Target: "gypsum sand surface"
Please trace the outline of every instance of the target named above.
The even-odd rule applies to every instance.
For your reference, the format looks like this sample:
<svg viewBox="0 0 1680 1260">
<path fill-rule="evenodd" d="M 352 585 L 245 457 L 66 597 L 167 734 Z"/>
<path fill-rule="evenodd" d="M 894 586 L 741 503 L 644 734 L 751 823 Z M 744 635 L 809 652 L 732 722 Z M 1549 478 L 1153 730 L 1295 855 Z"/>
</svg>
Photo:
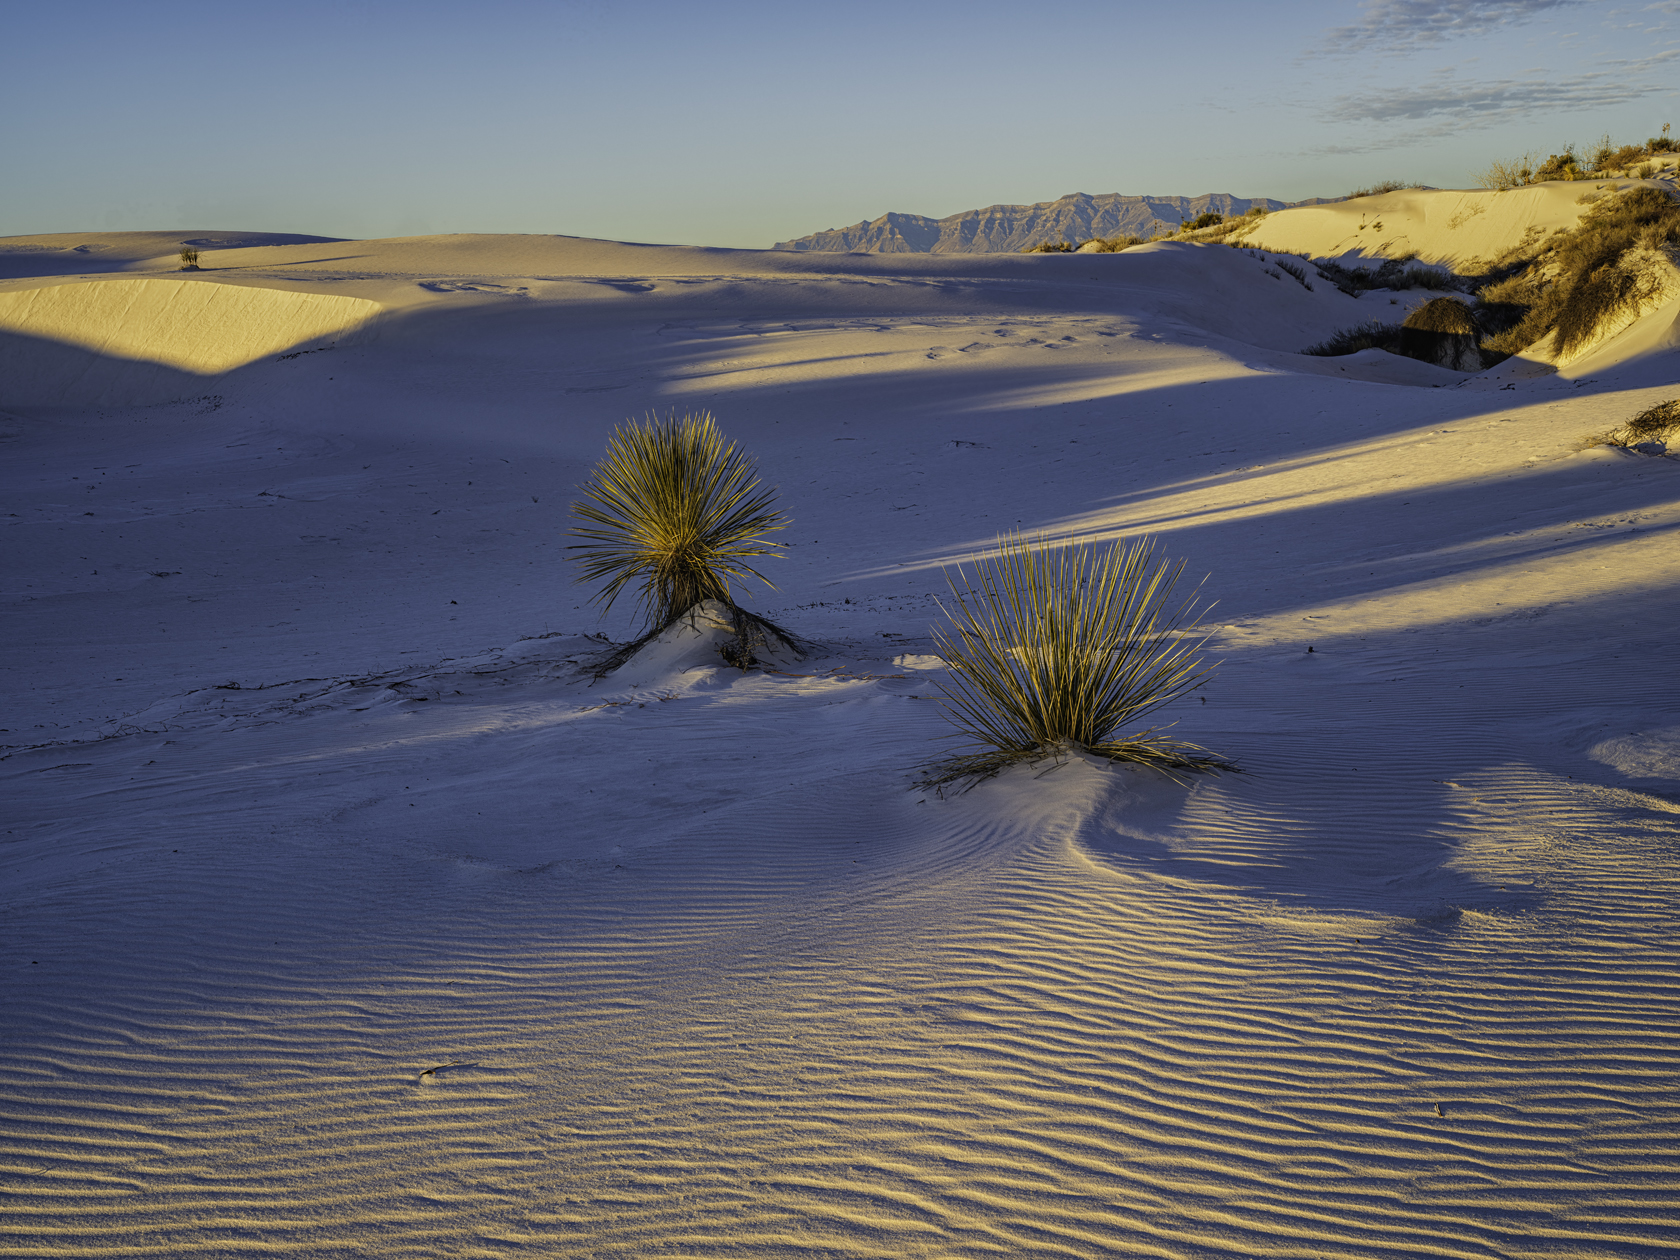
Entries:
<svg viewBox="0 0 1680 1260">
<path fill-rule="evenodd" d="M 1658 1255 L 1676 1242 L 1675 829 L 1680 766 L 1673 649 L 1677 462 L 1574 444 L 1674 392 L 1673 312 L 1656 312 L 1565 371 L 1489 382 L 1370 352 L 1351 365 L 1292 352 L 1393 306 L 1276 278 L 1244 252 L 1169 245 L 1085 258 L 850 258 L 481 237 L 333 244 L 356 264 L 300 261 L 296 245 L 202 254 L 207 298 L 143 259 L 49 308 L 90 312 L 86 337 L 27 330 L 29 277 L 0 286 L 5 511 L 4 1006 L 8 1250 L 19 1255 L 1112 1255 Z M 1209 579 L 1222 670 L 1177 729 L 1250 770 L 1189 784 L 1081 759 L 1024 769 L 944 799 L 909 789 L 943 732 L 928 634 L 947 565 L 1014 527 L 1108 537 L 1147 531 Z M 712 408 L 782 490 L 792 548 L 752 607 L 826 646 L 783 674 L 723 669 L 697 645 L 593 685 L 576 668 L 632 625 L 597 621 L 567 570 L 566 505 L 617 422 L 667 406 Z M 274 354 L 258 289 L 294 318 L 299 293 L 378 305 Z"/>
</svg>

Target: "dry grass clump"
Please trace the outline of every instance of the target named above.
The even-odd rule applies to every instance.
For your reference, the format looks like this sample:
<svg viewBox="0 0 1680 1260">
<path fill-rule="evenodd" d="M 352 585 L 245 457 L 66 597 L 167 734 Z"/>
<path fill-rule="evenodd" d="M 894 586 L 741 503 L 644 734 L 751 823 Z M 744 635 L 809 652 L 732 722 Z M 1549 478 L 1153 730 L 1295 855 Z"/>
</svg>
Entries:
<svg viewBox="0 0 1680 1260">
<path fill-rule="evenodd" d="M 1318 260 L 1313 264 L 1321 278 L 1331 281 L 1343 292 L 1351 296 L 1373 289 L 1405 290 L 1419 288 L 1434 290 L 1453 290 L 1460 287 L 1461 281 L 1450 273 L 1433 267 L 1414 263 L 1415 255 L 1408 254 L 1402 257 L 1386 259 L 1375 269 L 1361 267 L 1350 268 L 1329 260 Z"/>
<path fill-rule="evenodd" d="M 191 247 L 183 247 L 179 253 L 181 265 L 181 270 L 198 269 L 199 252 Z"/>
<path fill-rule="evenodd" d="M 1656 405 L 1641 412 L 1628 421 L 1607 433 L 1591 435 L 1581 441 L 1577 449 L 1606 444 L 1626 449 L 1651 448 L 1649 453 L 1662 453 L 1668 442 L 1680 429 L 1680 399 L 1673 399 Z"/>
<path fill-rule="evenodd" d="M 1486 341 L 1486 348 L 1500 354 L 1515 353 L 1554 333 L 1557 352 L 1562 355 L 1588 342 L 1612 319 L 1661 293 L 1665 283 L 1665 256 L 1680 239 L 1680 204 L 1660 189 L 1647 186 L 1631 188 L 1592 204 L 1576 229 L 1533 242 L 1489 277 L 1478 296 L 1515 318 Z"/>
<path fill-rule="evenodd" d="M 1076 247 L 1072 244 L 1064 240 L 1059 242 L 1042 242 L 1026 248 L 1020 252 L 1027 253 L 1065 253 L 1074 252 Z"/>
<path fill-rule="evenodd" d="M 774 587 L 750 562 L 779 552 L 781 546 L 765 538 L 791 522 L 773 506 L 775 490 L 761 489 L 753 462 L 719 431 L 710 413 L 678 417 L 674 411 L 665 421 L 651 415 L 645 425 L 632 422 L 618 429 L 571 512 L 584 523 L 572 528 L 583 569 L 579 582 L 606 582 L 593 598 L 607 609 L 625 588 L 634 584 L 649 632 L 662 630 L 703 599 L 716 599 L 733 608 L 730 581 L 754 577 Z"/>
<path fill-rule="evenodd" d="M 1389 180 L 1377 183 L 1370 186 L 1357 189 L 1347 195 L 1345 200 L 1351 200 L 1419 187 L 1415 182 Z"/>
<path fill-rule="evenodd" d="M 1475 336 L 1478 331 L 1467 306 L 1461 301 L 1451 298 L 1436 298 L 1420 306 L 1403 321 L 1403 328 L 1446 334 Z"/>
<path fill-rule="evenodd" d="M 1302 354 L 1326 357 L 1348 355 L 1375 348 L 1399 354 L 1402 335 L 1402 325 L 1372 321 L 1339 330 L 1325 341 L 1302 350 Z"/>
<path fill-rule="evenodd" d="M 1123 234 L 1109 238 L 1094 238 L 1089 242 L 1082 243 L 1079 248 L 1080 252 L 1121 252 L 1133 246 L 1145 243 L 1145 239 L 1139 236 Z"/>
<path fill-rule="evenodd" d="M 1175 605 L 1172 596 L 1185 564 L 1158 557 L 1149 540 L 1089 547 L 1011 534 L 1000 539 L 995 555 L 973 560 L 973 572 L 946 573 L 956 606 L 946 609 L 953 628 L 935 633 L 936 646 L 950 668 L 943 689 L 948 714 L 972 750 L 934 762 L 927 769 L 924 787 L 988 778 L 1013 764 L 1077 750 L 1110 760 L 1135 762 L 1171 772 L 1233 770 L 1238 767 L 1198 746 L 1170 738 L 1162 727 L 1119 732 L 1202 684 L 1211 672 L 1198 655 L 1208 636 L 1198 632 L 1193 599 Z"/>
</svg>

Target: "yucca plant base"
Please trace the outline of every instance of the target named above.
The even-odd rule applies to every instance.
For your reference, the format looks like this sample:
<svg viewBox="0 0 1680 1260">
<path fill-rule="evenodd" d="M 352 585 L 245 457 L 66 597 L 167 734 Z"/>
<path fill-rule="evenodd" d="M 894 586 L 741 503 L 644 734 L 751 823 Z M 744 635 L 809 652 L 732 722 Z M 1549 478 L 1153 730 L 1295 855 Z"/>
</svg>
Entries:
<svg viewBox="0 0 1680 1260">
<path fill-rule="evenodd" d="M 950 671 L 940 683 L 947 714 L 968 748 L 928 765 L 920 784 L 931 787 L 992 777 L 1013 764 L 1055 758 L 1075 749 L 1109 761 L 1137 763 L 1169 773 L 1235 771 L 1235 764 L 1153 726 L 1139 729 L 1139 720 L 1197 689 L 1212 672 L 1197 655 L 1208 637 L 1197 626 L 1193 599 L 1175 605 L 1172 594 L 1184 566 L 1157 557 L 1149 541 L 1089 547 L 1010 535 L 1000 539 L 996 553 L 972 561 L 972 572 L 947 573 L 954 605 L 946 609 L 952 628 L 935 633 L 935 642 Z"/>
<path fill-rule="evenodd" d="M 1062 762 L 1079 753 L 1108 762 L 1134 764 L 1161 771 L 1174 778 L 1186 773 L 1241 773 L 1239 765 L 1191 743 L 1168 740 L 1147 733 L 1136 738 L 1089 746 L 1067 742 L 1014 750 L 997 750 L 951 757 L 932 763 L 917 782 L 918 787 L 937 788 L 963 782 L 974 784 L 994 777 L 1016 765 L 1036 765 L 1046 761 Z"/>
<path fill-rule="evenodd" d="M 774 623 L 724 600 L 704 600 L 682 613 L 671 622 L 609 652 L 588 669 L 597 680 L 612 674 L 652 678 L 720 662 L 741 670 L 785 668 L 802 660 L 811 648 L 806 641 Z"/>
</svg>

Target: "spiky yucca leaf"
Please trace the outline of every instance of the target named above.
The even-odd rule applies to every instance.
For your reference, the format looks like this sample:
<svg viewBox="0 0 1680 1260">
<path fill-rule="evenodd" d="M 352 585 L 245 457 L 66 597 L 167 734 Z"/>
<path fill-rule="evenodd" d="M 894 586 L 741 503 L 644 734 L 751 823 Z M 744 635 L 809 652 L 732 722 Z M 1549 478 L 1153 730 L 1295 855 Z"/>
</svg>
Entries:
<svg viewBox="0 0 1680 1260">
<path fill-rule="evenodd" d="M 953 627 L 935 632 L 936 646 L 950 668 L 942 683 L 948 714 L 974 750 L 933 763 L 924 782 L 931 785 L 993 775 L 1011 763 L 1077 748 L 1108 759 L 1146 763 L 1169 771 L 1235 769 L 1229 762 L 1153 727 L 1118 736 L 1119 731 L 1199 686 L 1211 672 L 1197 655 L 1208 635 L 1196 636 L 1194 597 L 1174 607 L 1171 599 L 1185 565 L 1158 558 L 1150 540 L 1094 547 L 1059 545 L 1042 536 L 1030 539 L 1012 533 L 1000 539 L 995 554 L 974 559 L 972 576 L 959 567 L 955 576 L 947 572 L 955 606 L 946 609 Z"/>
<path fill-rule="evenodd" d="M 625 587 L 637 582 L 638 603 L 650 629 L 662 628 L 708 597 L 732 604 L 729 582 L 750 576 L 775 586 L 748 562 L 778 553 L 781 547 L 764 536 L 789 524 L 788 518 L 772 507 L 775 490 L 761 490 L 752 460 L 723 437 L 709 412 L 679 417 L 673 412 L 664 421 L 651 414 L 645 424 L 630 422 L 614 431 L 605 457 L 571 509 L 584 523 L 572 529 L 583 566 L 580 582 L 606 581 L 594 598 L 608 608 Z"/>
</svg>

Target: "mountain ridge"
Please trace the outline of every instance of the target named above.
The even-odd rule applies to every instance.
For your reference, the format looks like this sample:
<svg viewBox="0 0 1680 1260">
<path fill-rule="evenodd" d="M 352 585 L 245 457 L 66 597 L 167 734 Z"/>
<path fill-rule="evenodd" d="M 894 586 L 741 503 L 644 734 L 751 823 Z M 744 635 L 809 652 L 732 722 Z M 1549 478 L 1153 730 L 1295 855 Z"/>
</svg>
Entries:
<svg viewBox="0 0 1680 1260">
<path fill-rule="evenodd" d="M 891 211 L 872 221 L 823 231 L 773 245 L 776 250 L 899 253 L 1014 253 L 1044 242 L 1075 241 L 1123 235 L 1149 236 L 1211 211 L 1226 215 L 1243 215 L 1256 205 L 1268 211 L 1338 201 L 1342 198 L 1315 198 L 1289 203 L 1269 198 L 1242 198 L 1226 193 L 1210 193 L 1192 197 L 1077 193 L 1029 205 L 997 204 L 939 218 Z"/>
</svg>

